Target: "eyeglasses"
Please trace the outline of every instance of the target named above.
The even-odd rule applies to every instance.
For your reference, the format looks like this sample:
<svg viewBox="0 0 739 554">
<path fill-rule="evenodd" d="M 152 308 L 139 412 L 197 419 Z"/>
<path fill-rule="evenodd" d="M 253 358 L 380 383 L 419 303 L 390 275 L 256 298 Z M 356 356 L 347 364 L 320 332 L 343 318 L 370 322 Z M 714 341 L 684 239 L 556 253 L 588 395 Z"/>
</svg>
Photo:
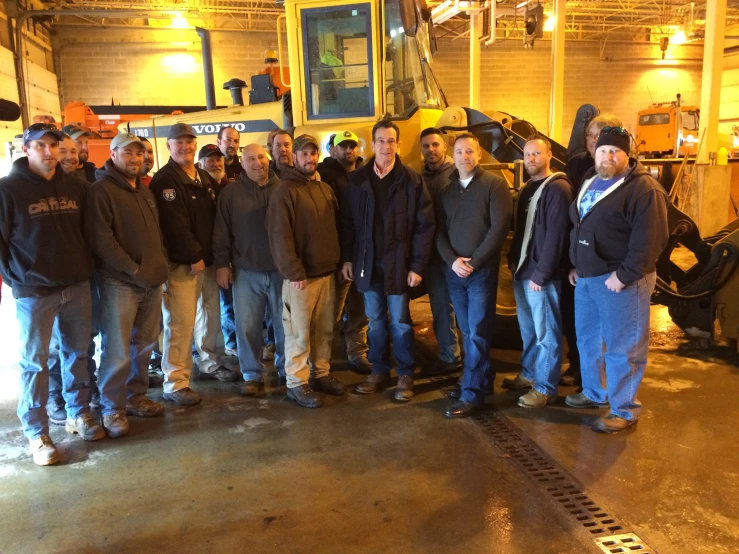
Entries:
<svg viewBox="0 0 739 554">
<path fill-rule="evenodd" d="M 375 143 L 381 146 L 381 147 L 386 145 L 392 147 L 397 145 L 398 143 L 399 142 L 394 139 L 375 139 Z"/>
<path fill-rule="evenodd" d="M 623 136 L 630 136 L 629 131 L 622 127 L 616 127 L 606 126 L 601 129 L 600 134 L 613 134 Z"/>
</svg>

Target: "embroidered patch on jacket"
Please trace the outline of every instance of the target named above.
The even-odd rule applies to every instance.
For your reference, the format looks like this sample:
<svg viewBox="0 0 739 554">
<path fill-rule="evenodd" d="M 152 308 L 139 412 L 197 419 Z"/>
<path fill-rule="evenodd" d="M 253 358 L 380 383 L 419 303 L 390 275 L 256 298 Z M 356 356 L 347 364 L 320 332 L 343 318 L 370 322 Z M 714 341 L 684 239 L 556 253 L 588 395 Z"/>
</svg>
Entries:
<svg viewBox="0 0 739 554">
<path fill-rule="evenodd" d="M 164 189 L 163 192 L 163 198 L 167 201 L 171 201 L 175 200 L 176 196 L 176 192 L 175 189 Z"/>
</svg>

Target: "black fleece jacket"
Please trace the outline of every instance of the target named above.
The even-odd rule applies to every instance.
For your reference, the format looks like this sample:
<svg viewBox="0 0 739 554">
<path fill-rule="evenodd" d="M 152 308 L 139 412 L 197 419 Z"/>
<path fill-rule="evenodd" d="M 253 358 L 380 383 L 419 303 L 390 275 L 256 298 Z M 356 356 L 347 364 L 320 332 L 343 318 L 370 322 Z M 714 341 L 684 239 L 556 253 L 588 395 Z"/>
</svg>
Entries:
<svg viewBox="0 0 739 554">
<path fill-rule="evenodd" d="M 165 245 L 171 263 L 190 265 L 203 260 L 207 267 L 213 264 L 211 244 L 215 213 L 215 192 L 218 185 L 207 172 L 196 166 L 200 186 L 195 185 L 193 181 L 171 157 L 167 164 L 157 171 L 152 180 L 149 188 L 153 192 L 159 207 L 160 222 Z"/>
<path fill-rule="evenodd" d="M 94 255 L 97 268 L 103 275 L 144 288 L 158 287 L 165 282 L 168 276 L 167 259 L 160 230 L 158 209 L 152 192 L 137 179 L 137 188 L 132 187 L 115 167 L 111 160 L 107 160 L 103 167 L 95 172 L 98 179 L 89 189 L 87 197 L 87 209 L 85 215 L 85 229 L 87 238 Z"/>
<path fill-rule="evenodd" d="M 45 296 L 58 292 L 71 285 L 87 281 L 92 274 L 92 260 L 89 248 L 83 233 L 83 218 L 87 186 L 78 179 L 63 172 L 58 164 L 51 180 L 47 180 L 29 170 L 28 158 L 23 157 L 15 161 L 8 176 L 0 180 L 0 274 L 4 282 L 12 287 L 14 298 Z"/>
<path fill-rule="evenodd" d="M 667 216 L 668 197 L 663 188 L 636 159 L 631 158 L 627 172 L 622 182 L 603 194 L 586 215 L 581 220 L 579 207 L 581 196 L 589 185 L 589 180 L 595 176 L 594 168 L 588 173 L 576 201 L 570 206 L 570 218 L 574 226 L 570 234 L 570 259 L 580 277 L 595 277 L 616 271 L 617 277 L 623 284 L 628 285 L 656 270 L 656 261 L 666 246 L 669 235 Z"/>
</svg>

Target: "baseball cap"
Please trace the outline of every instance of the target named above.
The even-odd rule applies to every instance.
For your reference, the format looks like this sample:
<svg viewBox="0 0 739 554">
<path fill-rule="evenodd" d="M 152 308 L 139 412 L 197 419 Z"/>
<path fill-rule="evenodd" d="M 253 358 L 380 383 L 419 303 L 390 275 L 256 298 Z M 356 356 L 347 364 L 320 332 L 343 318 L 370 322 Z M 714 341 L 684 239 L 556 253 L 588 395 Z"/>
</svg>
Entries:
<svg viewBox="0 0 739 554">
<path fill-rule="evenodd" d="M 64 139 L 64 135 L 54 125 L 46 123 L 34 123 L 24 130 L 23 137 L 23 143 L 25 144 L 32 140 L 37 140 L 47 134 L 51 134 L 60 141 Z"/>
<path fill-rule="evenodd" d="M 198 159 L 203 159 L 212 155 L 217 155 L 223 157 L 224 155 L 219 148 L 219 147 L 213 144 L 207 144 L 201 148 L 199 152 Z"/>
<path fill-rule="evenodd" d="M 312 144 L 319 150 L 319 142 L 312 135 L 304 134 L 299 136 L 294 140 L 292 149 L 293 153 L 302 150 L 306 146 Z"/>
<path fill-rule="evenodd" d="M 333 137 L 333 143 L 332 141 L 333 146 L 337 146 L 343 142 L 348 141 L 352 141 L 359 145 L 359 141 L 357 135 L 350 131 L 346 130 L 338 133 Z"/>
<path fill-rule="evenodd" d="M 82 136 L 94 136 L 91 132 L 84 129 L 76 125 L 70 124 L 62 127 L 62 132 L 66 134 L 74 140 Z"/>
<path fill-rule="evenodd" d="M 110 149 L 113 150 L 120 147 L 124 147 L 134 143 L 140 144 L 143 148 L 142 140 L 137 136 L 133 134 L 129 133 L 118 133 L 112 140 L 110 145 Z"/>
<path fill-rule="evenodd" d="M 194 131 L 192 127 L 188 124 L 184 123 L 177 123 L 172 125 L 167 136 L 168 140 L 177 138 L 181 136 L 191 136 L 195 138 L 197 136 Z"/>
</svg>

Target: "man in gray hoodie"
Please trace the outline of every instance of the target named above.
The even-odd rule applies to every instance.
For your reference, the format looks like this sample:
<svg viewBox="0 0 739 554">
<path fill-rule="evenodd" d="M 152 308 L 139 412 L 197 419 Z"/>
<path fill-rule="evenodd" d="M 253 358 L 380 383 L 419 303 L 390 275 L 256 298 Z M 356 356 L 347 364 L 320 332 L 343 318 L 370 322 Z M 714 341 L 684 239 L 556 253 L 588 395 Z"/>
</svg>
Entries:
<svg viewBox="0 0 739 554">
<path fill-rule="evenodd" d="M 148 187 L 142 185 L 139 175 L 144 157 L 144 146 L 139 138 L 129 133 L 120 133 L 111 141 L 110 159 L 96 172 L 97 180 L 88 191 L 85 231 L 95 258 L 96 268 L 101 274 L 101 321 L 102 352 L 99 373 L 103 424 L 109 436 L 114 438 L 127 434 L 129 429 L 126 415 L 153 417 L 163 414 L 162 405 L 147 398 L 149 358 L 160 333 L 162 293 L 162 285 L 168 278 L 168 267 L 160 230 L 155 198 Z"/>
</svg>

